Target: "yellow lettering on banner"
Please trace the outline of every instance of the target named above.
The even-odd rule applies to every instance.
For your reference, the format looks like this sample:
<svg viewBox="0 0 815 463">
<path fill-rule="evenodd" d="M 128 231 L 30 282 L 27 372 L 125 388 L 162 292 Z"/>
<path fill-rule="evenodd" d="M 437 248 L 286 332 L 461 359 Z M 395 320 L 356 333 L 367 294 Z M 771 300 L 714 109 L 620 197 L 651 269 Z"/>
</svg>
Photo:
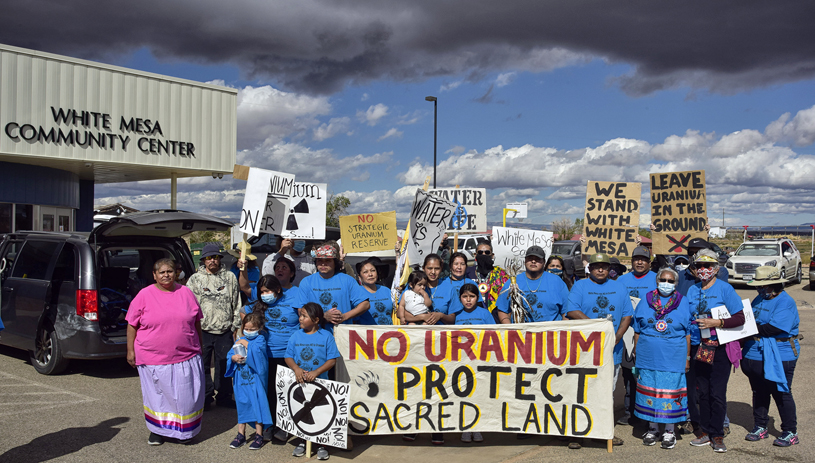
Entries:
<svg viewBox="0 0 815 463">
<path fill-rule="evenodd" d="M 351 359 L 356 359 L 363 358 L 367 360 L 375 360 L 376 358 L 375 340 L 377 339 L 376 330 L 372 329 L 366 330 L 366 339 L 364 342 L 356 331 L 352 332 L 351 331 L 349 339 L 351 344 L 352 352 Z"/>
<path fill-rule="evenodd" d="M 578 386 L 578 391 L 582 390 L 583 394 L 577 399 L 578 403 L 586 403 L 586 395 L 588 391 L 588 378 L 597 378 L 597 374 L 585 374 L 578 377 L 579 381 L 582 376 L 583 384 Z"/>
</svg>

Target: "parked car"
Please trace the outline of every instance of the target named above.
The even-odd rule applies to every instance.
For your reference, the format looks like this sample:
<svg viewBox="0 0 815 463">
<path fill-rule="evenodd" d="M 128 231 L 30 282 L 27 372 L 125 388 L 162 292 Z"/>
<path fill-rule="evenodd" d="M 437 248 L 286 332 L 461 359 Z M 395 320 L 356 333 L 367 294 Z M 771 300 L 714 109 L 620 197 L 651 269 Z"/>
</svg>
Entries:
<svg viewBox="0 0 815 463">
<path fill-rule="evenodd" d="M 744 242 L 729 259 L 726 265 L 729 275 L 729 283 L 743 283 L 754 278 L 756 268 L 760 266 L 772 266 L 778 268 L 783 279 L 789 277 L 792 282 L 800 283 L 803 277 L 801 255 L 793 242 L 786 238 L 777 239 L 757 239 Z"/>
<path fill-rule="evenodd" d="M 811 291 L 815 291 L 815 259 L 812 259 L 809 265 L 809 288 Z"/>
<path fill-rule="evenodd" d="M 188 247 L 181 236 L 196 231 L 226 231 L 233 225 L 228 221 L 211 216 L 181 211 L 145 211 L 118 216 L 97 227 L 90 233 L 22 231 L 4 235 L 0 241 L 0 262 L 2 286 L 2 302 L 0 314 L 5 325 L 0 344 L 29 351 L 32 365 L 40 373 L 48 375 L 59 373 L 67 368 L 70 359 L 106 359 L 126 356 L 126 315 L 131 300 L 142 288 L 154 282 L 152 264 L 160 258 L 171 258 L 179 262 L 187 275 L 191 275 L 195 267 Z"/>
<path fill-rule="evenodd" d="M 582 261 L 582 255 L 581 244 L 579 240 L 564 240 L 554 242 L 552 248 L 552 255 L 561 257 L 564 261 L 565 267 L 564 272 L 570 277 L 585 278 L 585 268 Z"/>
</svg>

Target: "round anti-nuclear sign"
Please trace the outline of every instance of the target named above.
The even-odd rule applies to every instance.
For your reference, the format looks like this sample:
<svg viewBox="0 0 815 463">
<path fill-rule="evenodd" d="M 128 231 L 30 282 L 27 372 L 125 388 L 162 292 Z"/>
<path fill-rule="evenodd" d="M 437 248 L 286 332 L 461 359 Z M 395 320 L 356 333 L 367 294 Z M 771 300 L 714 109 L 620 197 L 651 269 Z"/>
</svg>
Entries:
<svg viewBox="0 0 815 463">
<path fill-rule="evenodd" d="M 302 384 L 296 383 L 290 385 L 287 393 L 289 413 L 295 426 L 304 434 L 310 436 L 320 435 L 326 432 L 334 422 L 338 411 L 338 405 L 326 387 L 316 382 Z"/>
</svg>

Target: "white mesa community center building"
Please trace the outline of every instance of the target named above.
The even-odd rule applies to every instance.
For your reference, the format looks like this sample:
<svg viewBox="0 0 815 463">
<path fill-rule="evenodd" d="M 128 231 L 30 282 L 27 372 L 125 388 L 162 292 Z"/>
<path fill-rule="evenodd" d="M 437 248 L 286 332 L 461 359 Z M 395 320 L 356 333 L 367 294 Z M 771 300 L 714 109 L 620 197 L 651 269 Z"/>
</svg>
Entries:
<svg viewBox="0 0 815 463">
<path fill-rule="evenodd" d="M 90 231 L 93 226 L 94 184 L 164 179 L 171 179 L 169 208 L 176 209 L 176 178 L 204 176 L 219 178 L 232 173 L 236 157 L 236 89 L 202 83 L 0 44 L 0 171 L 4 175 L 0 187 L 0 234 L 21 230 L 56 231 Z"/>
</svg>

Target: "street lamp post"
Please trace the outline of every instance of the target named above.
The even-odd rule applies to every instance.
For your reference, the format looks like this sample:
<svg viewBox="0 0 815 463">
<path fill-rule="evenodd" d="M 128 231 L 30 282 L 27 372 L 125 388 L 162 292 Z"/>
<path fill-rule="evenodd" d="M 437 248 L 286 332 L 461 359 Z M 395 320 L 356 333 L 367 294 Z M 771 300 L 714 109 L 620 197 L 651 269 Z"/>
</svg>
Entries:
<svg viewBox="0 0 815 463">
<path fill-rule="evenodd" d="M 433 188 L 436 189 L 436 174 L 437 152 L 437 97 L 433 96 L 428 96 L 424 99 L 427 101 L 432 101 L 434 104 L 434 158 L 433 181 Z"/>
</svg>

